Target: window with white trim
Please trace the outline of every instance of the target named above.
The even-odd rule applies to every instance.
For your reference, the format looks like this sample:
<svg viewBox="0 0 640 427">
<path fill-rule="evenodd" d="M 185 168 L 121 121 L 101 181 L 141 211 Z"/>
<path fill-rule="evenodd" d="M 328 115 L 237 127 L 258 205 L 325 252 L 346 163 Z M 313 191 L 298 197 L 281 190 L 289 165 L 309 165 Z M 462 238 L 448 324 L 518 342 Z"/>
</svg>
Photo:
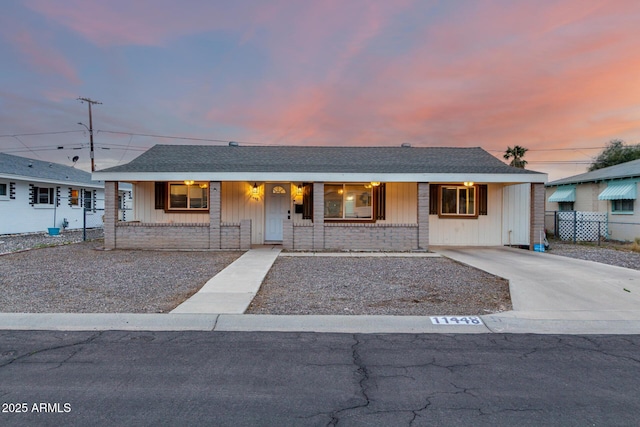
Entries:
<svg viewBox="0 0 640 427">
<path fill-rule="evenodd" d="M 559 211 L 573 211 L 574 209 L 574 202 L 558 202 Z"/>
<path fill-rule="evenodd" d="M 446 216 L 476 217 L 476 190 L 474 186 L 458 186 L 442 185 L 440 193 L 440 215 Z"/>
<path fill-rule="evenodd" d="M 187 184 L 183 183 L 169 183 L 168 210 L 199 210 L 204 211 L 208 210 L 208 195 L 209 191 L 207 182 L 195 182 Z"/>
<path fill-rule="evenodd" d="M 619 199 L 617 200 L 611 200 L 612 213 L 634 213 L 634 199 Z"/>
<path fill-rule="evenodd" d="M 40 205 L 44 204 L 53 205 L 55 200 L 54 195 L 54 188 L 40 187 L 35 187 L 34 192 L 35 190 L 34 198 L 35 204 L 40 204 Z"/>
<path fill-rule="evenodd" d="M 69 201 L 69 205 L 72 207 L 79 207 L 80 205 L 80 190 L 76 189 L 71 189 L 69 194 L 70 196 Z"/>
</svg>

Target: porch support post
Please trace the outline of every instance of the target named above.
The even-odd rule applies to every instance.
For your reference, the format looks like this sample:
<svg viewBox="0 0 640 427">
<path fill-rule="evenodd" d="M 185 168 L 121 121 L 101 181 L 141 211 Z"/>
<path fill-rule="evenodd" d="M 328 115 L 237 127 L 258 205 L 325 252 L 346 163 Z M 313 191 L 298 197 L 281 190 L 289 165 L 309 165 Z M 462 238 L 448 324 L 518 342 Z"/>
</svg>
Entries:
<svg viewBox="0 0 640 427">
<path fill-rule="evenodd" d="M 118 182 L 114 181 L 105 181 L 105 199 L 104 206 L 105 204 L 104 221 L 104 245 L 105 249 L 116 249 L 116 223 L 118 219 Z"/>
<path fill-rule="evenodd" d="M 244 219 L 240 221 L 240 249 L 245 250 L 250 250 L 251 248 L 252 221 L 249 219 Z"/>
<path fill-rule="evenodd" d="M 325 250 L 324 227 L 324 182 L 314 182 L 313 185 L 313 250 Z"/>
<path fill-rule="evenodd" d="M 221 182 L 209 182 L 209 249 L 221 249 Z"/>
<path fill-rule="evenodd" d="M 530 208 L 530 242 L 529 249 L 534 250 L 534 244 L 539 244 L 541 233 L 544 233 L 545 200 L 545 191 L 544 184 L 540 183 L 531 183 L 531 188 L 530 195 L 531 193 Z"/>
<path fill-rule="evenodd" d="M 418 216 L 417 214 L 418 222 L 418 249 L 427 251 L 429 248 L 429 229 L 430 187 L 429 183 L 418 183 Z"/>
</svg>

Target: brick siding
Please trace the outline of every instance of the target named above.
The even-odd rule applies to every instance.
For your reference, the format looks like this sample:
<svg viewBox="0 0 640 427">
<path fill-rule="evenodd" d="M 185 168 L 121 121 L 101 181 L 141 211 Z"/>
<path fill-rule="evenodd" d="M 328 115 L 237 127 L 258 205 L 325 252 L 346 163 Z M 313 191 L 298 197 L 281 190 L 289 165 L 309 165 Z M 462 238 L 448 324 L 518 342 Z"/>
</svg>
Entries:
<svg viewBox="0 0 640 427">
<path fill-rule="evenodd" d="M 353 224 L 341 223 L 331 224 L 325 223 L 325 232 L 324 237 L 326 249 L 345 250 L 371 250 L 394 251 L 403 251 L 414 250 L 418 248 L 418 226 L 414 224 Z"/>
<path fill-rule="evenodd" d="M 545 191 L 544 184 L 539 183 L 535 184 L 531 183 L 530 222 L 530 249 L 532 250 L 534 244 L 540 244 L 540 235 L 544 233 L 545 205 Z"/>
<path fill-rule="evenodd" d="M 104 204 L 105 208 L 104 215 L 104 245 L 105 249 L 115 249 L 117 245 L 116 227 L 116 223 L 118 220 L 118 182 L 108 181 L 105 184 L 105 199 Z"/>
<path fill-rule="evenodd" d="M 116 236 L 117 248 L 122 249 L 209 249 L 209 224 L 161 224 L 119 223 L 116 229 Z"/>
<path fill-rule="evenodd" d="M 418 183 L 418 237 L 417 248 L 423 250 L 428 250 L 429 246 L 429 226 L 430 190 L 429 183 Z"/>
</svg>

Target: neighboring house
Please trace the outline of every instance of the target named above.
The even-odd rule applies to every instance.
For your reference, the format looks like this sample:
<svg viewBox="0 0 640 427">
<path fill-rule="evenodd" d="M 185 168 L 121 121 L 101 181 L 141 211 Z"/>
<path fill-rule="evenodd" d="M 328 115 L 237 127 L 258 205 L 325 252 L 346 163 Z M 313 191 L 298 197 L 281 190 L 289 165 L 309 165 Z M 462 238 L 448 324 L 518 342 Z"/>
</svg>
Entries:
<svg viewBox="0 0 640 427">
<path fill-rule="evenodd" d="M 266 243 L 279 243 L 292 250 L 427 250 L 430 245 L 534 245 L 544 230 L 544 185 L 546 174 L 510 167 L 480 148 L 351 147 L 241 146 L 233 143 L 228 146 L 195 146 L 157 145 L 127 164 L 95 172 L 94 179 L 104 180 L 106 196 L 105 229 L 105 248 L 164 248 L 243 249 Z M 116 220 L 118 181 L 133 183 L 134 203 L 133 222 L 124 223 Z"/>
<path fill-rule="evenodd" d="M 77 229 L 83 227 L 83 209 L 95 210 L 103 208 L 104 192 L 104 183 L 92 181 L 90 173 L 71 167 L 49 162 L 0 153 L 0 234 L 13 234 L 45 231 L 50 227 Z"/>
<path fill-rule="evenodd" d="M 133 204 L 133 186 L 129 183 L 119 183 L 118 200 L 118 221 L 128 221 L 132 220 Z"/>
<path fill-rule="evenodd" d="M 547 211 L 574 211 L 582 213 L 600 213 L 607 223 L 608 230 L 607 237 L 616 240 L 632 240 L 636 237 L 640 237 L 640 208 L 637 203 L 638 187 L 640 180 L 640 159 L 550 182 L 546 186 Z"/>
</svg>

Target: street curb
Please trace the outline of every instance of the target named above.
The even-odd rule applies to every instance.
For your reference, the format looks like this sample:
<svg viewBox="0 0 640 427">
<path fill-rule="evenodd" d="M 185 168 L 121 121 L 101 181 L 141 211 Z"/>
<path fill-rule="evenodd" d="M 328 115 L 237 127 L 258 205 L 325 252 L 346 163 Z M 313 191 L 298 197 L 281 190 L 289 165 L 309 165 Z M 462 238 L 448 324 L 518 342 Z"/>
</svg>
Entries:
<svg viewBox="0 0 640 427">
<path fill-rule="evenodd" d="M 429 316 L 368 316 L 278 315 L 210 314 L 158 314 L 48 313 L 0 313 L 0 330 L 89 331 L 197 331 L 220 332 L 285 332 L 352 333 L 386 334 L 393 333 L 420 334 L 476 334 L 480 333 L 535 334 L 638 334 L 640 330 L 640 320 L 566 319 L 542 319 L 517 317 L 515 312 L 481 316 L 484 325 L 442 325 L 432 324 Z"/>
</svg>

